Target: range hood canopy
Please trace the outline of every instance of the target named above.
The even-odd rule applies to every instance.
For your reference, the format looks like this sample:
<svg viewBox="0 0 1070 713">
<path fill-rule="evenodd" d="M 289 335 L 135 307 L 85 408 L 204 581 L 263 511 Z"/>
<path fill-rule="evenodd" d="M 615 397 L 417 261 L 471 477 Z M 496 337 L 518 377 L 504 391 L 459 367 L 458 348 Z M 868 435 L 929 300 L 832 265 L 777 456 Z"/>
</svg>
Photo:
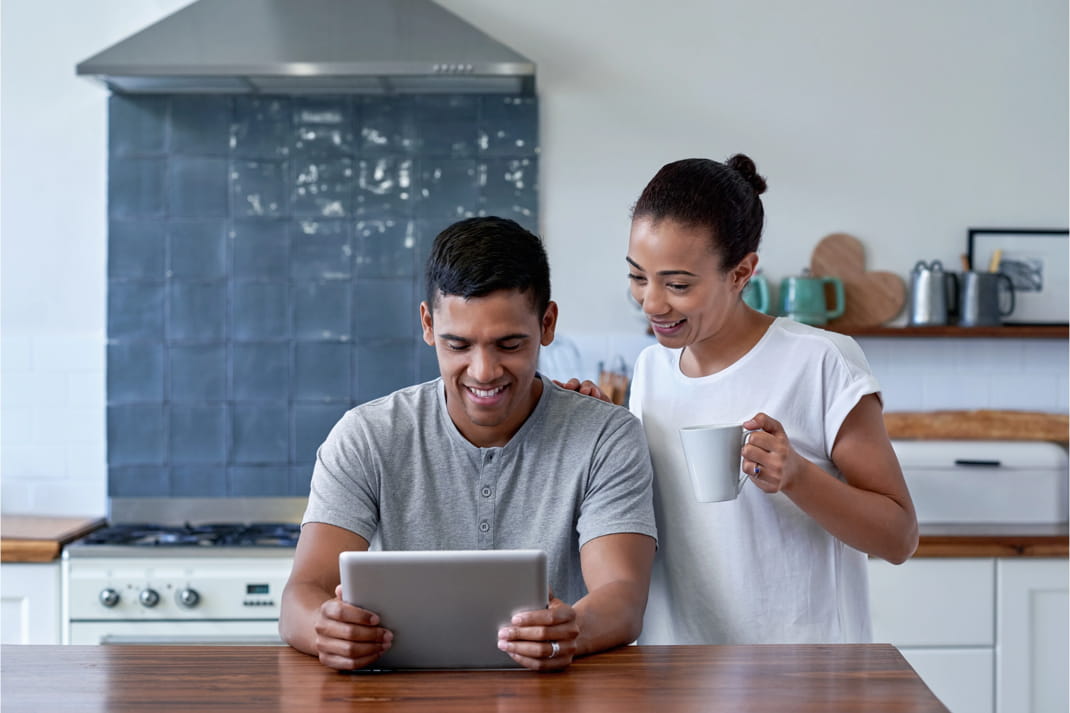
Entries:
<svg viewBox="0 0 1070 713">
<path fill-rule="evenodd" d="M 292 94 L 318 93 L 381 94 L 418 93 L 534 93 L 535 64 L 430 0 L 199 0 L 77 65 L 75 73 L 97 79 L 118 93 L 269 93 Z"/>
</svg>

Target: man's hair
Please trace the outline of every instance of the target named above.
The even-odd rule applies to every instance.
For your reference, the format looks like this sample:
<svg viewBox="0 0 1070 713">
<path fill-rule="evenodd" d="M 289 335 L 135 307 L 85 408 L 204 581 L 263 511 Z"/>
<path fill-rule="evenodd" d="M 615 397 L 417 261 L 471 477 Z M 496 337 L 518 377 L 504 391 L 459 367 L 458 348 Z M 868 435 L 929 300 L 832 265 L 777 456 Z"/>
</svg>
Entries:
<svg viewBox="0 0 1070 713">
<path fill-rule="evenodd" d="M 540 239 L 514 221 L 493 216 L 464 219 L 450 225 L 435 238 L 426 267 L 426 297 L 429 308 L 433 311 L 440 296 L 458 296 L 467 299 L 485 296 L 500 290 L 517 290 L 528 295 L 540 318 L 544 315 L 550 301 L 550 272 L 546 254 Z"/>
</svg>

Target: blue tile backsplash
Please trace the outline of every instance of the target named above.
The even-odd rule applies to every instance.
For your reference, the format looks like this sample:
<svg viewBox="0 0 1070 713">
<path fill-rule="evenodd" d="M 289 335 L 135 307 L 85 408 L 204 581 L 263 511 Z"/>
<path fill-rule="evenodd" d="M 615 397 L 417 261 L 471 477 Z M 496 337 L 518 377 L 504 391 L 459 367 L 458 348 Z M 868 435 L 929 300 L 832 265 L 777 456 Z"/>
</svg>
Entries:
<svg viewBox="0 0 1070 713">
<path fill-rule="evenodd" d="M 453 220 L 474 215 L 502 215 L 538 232 L 538 106 L 535 97 L 440 95 L 392 97 L 202 96 L 112 96 L 109 101 L 109 198 L 107 408 L 109 497 L 171 496 L 214 497 L 307 495 L 316 449 L 347 408 L 438 375 L 434 352 L 421 339 L 416 308 L 423 297 L 423 264 L 434 236 Z"/>
</svg>

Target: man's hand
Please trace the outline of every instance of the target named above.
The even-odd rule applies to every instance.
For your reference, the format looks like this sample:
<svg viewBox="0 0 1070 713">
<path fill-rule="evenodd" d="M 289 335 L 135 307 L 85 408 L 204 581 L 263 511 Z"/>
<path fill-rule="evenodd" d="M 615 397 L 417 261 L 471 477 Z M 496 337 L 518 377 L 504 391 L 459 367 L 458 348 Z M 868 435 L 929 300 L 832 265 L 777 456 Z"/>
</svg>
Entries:
<svg viewBox="0 0 1070 713">
<path fill-rule="evenodd" d="M 392 646 L 393 632 L 379 626 L 380 620 L 378 615 L 345 602 L 341 599 L 341 586 L 336 587 L 335 598 L 325 601 L 320 607 L 314 625 L 316 635 L 315 644 L 319 659 L 324 665 L 341 670 L 352 670 L 366 667 L 373 663 Z"/>
<path fill-rule="evenodd" d="M 532 670 L 546 671 L 563 669 L 570 665 L 576 652 L 576 641 L 579 631 L 575 610 L 570 605 L 551 595 L 548 609 L 523 612 L 514 616 L 509 626 L 503 627 L 498 634 L 498 648 L 507 653 L 518 663 Z"/>
</svg>

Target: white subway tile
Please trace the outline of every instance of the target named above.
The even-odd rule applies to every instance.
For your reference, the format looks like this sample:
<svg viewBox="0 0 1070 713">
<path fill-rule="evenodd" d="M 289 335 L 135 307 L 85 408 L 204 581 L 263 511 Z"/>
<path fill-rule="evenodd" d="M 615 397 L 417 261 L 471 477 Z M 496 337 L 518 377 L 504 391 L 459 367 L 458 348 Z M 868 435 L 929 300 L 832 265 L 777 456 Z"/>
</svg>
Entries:
<svg viewBox="0 0 1070 713">
<path fill-rule="evenodd" d="M 33 420 L 34 408 L 27 406 L 18 406 L 10 405 L 5 399 L 0 410 L 0 448 L 10 445 L 30 445 L 34 440 L 34 427 Z"/>
<path fill-rule="evenodd" d="M 27 336 L 5 334 L 0 339 L 0 368 L 5 373 L 9 371 L 26 371 L 32 369 L 33 361 L 32 339 Z"/>
<path fill-rule="evenodd" d="M 32 482 L 14 477 L 9 477 L 5 474 L 0 474 L 0 503 L 4 513 L 17 514 L 34 512 Z"/>
<path fill-rule="evenodd" d="M 105 345 L 103 336 L 85 335 L 68 336 L 62 335 L 43 335 L 34 338 L 34 368 L 38 370 L 51 371 L 102 370 L 105 366 Z"/>
<path fill-rule="evenodd" d="M 107 478 L 106 447 L 103 439 L 82 443 L 70 443 L 66 449 L 66 460 L 68 479 L 80 482 L 85 481 L 92 482 L 101 481 L 106 482 Z"/>
<path fill-rule="evenodd" d="M 63 516 L 80 516 L 99 517 L 108 515 L 107 502 L 106 480 L 94 481 L 68 481 L 37 482 L 33 484 L 33 512 L 53 514 Z"/>
<path fill-rule="evenodd" d="M 67 377 L 69 405 L 77 407 L 88 407 L 104 409 L 106 404 L 106 379 L 104 371 L 88 370 L 81 370 L 68 373 Z"/>
<path fill-rule="evenodd" d="M 5 478 L 10 477 L 35 480 L 42 479 L 53 480 L 66 478 L 66 449 L 64 444 L 49 444 L 45 445 L 7 445 L 0 454 L 0 468 Z"/>
<path fill-rule="evenodd" d="M 1019 373 L 1000 375 L 990 381 L 991 398 L 989 404 L 989 408 L 1046 411 L 1053 411 L 1057 408 L 1058 397 L 1054 386 L 1060 381 L 1054 373 L 1046 375 Z"/>
</svg>

